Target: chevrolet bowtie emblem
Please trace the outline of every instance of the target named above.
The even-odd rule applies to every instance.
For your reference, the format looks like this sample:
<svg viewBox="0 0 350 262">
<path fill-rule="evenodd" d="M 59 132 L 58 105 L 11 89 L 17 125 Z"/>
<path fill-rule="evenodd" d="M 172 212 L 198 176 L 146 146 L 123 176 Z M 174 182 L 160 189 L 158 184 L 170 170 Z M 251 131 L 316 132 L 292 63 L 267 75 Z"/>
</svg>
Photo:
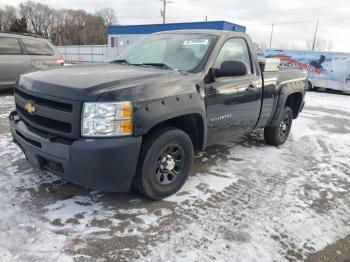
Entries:
<svg viewBox="0 0 350 262">
<path fill-rule="evenodd" d="M 28 113 L 32 114 L 36 111 L 36 107 L 31 103 L 27 103 L 25 106 L 25 110 L 26 109 Z"/>
</svg>

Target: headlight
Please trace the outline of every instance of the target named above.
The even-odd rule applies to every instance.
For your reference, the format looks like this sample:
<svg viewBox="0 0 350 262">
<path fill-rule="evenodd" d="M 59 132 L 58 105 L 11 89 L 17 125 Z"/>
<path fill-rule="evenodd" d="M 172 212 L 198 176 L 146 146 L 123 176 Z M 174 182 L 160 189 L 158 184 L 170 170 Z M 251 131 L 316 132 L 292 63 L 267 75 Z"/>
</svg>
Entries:
<svg viewBox="0 0 350 262">
<path fill-rule="evenodd" d="M 82 114 L 82 136 L 87 137 L 101 137 L 122 136 L 131 135 L 133 130 L 133 124 L 132 117 L 133 113 L 132 108 L 132 104 L 129 102 L 101 103 L 92 103 L 84 103 Z"/>
</svg>

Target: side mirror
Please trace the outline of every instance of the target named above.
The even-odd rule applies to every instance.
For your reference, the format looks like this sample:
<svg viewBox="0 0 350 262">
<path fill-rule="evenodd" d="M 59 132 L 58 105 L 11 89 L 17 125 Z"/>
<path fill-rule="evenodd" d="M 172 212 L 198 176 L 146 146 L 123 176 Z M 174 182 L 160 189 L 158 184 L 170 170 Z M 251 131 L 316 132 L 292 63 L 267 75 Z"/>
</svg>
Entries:
<svg viewBox="0 0 350 262">
<path fill-rule="evenodd" d="M 232 77 L 243 76 L 247 74 L 248 73 L 248 69 L 246 64 L 242 61 L 237 60 L 234 60 L 230 61 L 225 61 L 221 64 L 220 68 L 215 70 L 215 77 Z"/>
<path fill-rule="evenodd" d="M 266 60 L 265 58 L 258 58 L 259 65 L 261 73 L 265 72 Z"/>
</svg>

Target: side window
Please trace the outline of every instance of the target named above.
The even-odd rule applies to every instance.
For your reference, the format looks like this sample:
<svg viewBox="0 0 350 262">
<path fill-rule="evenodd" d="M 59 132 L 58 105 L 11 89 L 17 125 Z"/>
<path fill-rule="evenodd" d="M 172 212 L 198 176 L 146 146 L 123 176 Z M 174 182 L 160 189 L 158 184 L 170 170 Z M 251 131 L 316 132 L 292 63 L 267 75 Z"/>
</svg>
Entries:
<svg viewBox="0 0 350 262">
<path fill-rule="evenodd" d="M 0 37 L 0 55 L 18 55 L 22 54 L 22 51 L 18 41 L 17 38 L 12 38 Z"/>
<path fill-rule="evenodd" d="M 248 72 L 253 73 L 251 62 L 251 60 L 249 50 L 247 44 L 245 40 L 241 38 L 234 38 L 226 41 L 219 53 L 216 61 L 214 67 L 219 67 L 220 66 L 222 62 L 230 60 L 240 60 L 246 63 L 248 67 Z"/>
<path fill-rule="evenodd" d="M 22 41 L 29 55 L 45 55 L 49 56 L 54 55 L 54 51 L 46 42 L 42 40 L 38 40 L 22 38 Z"/>
</svg>

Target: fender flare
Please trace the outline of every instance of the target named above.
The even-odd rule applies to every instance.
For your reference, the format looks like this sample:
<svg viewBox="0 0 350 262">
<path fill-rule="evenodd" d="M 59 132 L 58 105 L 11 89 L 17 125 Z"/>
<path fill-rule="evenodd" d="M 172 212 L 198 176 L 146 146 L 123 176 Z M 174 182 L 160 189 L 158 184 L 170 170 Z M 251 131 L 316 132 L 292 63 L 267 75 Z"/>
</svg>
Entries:
<svg viewBox="0 0 350 262">
<path fill-rule="evenodd" d="M 166 98 L 154 101 L 135 110 L 134 115 L 134 136 L 141 136 L 147 134 L 152 128 L 161 123 L 174 118 L 189 115 L 195 115 L 199 116 L 202 121 L 203 125 L 202 146 L 203 149 L 206 145 L 207 137 L 207 124 L 206 111 L 205 107 L 204 98 L 200 94 L 196 93 L 191 93 L 193 94 L 188 94 L 171 97 Z"/>
<path fill-rule="evenodd" d="M 270 127 L 275 127 L 279 125 L 281 116 L 288 98 L 291 95 L 296 93 L 300 93 L 304 96 L 305 92 L 305 88 L 307 84 L 307 80 L 303 79 L 298 79 L 300 80 L 293 80 L 280 83 L 280 90 L 277 103 L 275 109 L 275 111 L 271 120 L 269 124 L 267 125 Z"/>
</svg>

